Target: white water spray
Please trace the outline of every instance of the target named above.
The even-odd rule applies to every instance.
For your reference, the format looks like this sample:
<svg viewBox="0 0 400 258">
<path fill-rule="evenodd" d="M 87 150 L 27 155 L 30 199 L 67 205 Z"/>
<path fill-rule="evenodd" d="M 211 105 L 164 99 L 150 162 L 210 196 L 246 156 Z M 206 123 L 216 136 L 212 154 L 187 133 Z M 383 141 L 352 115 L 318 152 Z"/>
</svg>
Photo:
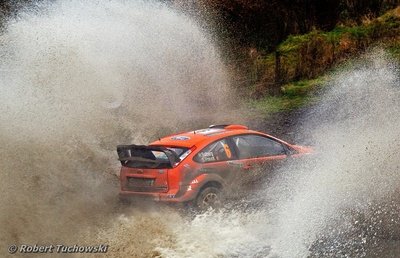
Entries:
<svg viewBox="0 0 400 258">
<path fill-rule="evenodd" d="M 383 51 L 375 50 L 344 70 L 333 75 L 327 90 L 322 96 L 320 104 L 311 109 L 307 117 L 306 130 L 312 133 L 316 154 L 298 163 L 290 163 L 275 173 L 272 179 L 256 192 L 256 196 L 248 199 L 256 205 L 254 209 L 235 209 L 220 213 L 209 214 L 206 218 L 200 217 L 175 230 L 178 247 L 162 249 L 167 257 L 205 256 L 214 257 L 357 257 L 393 257 L 399 254 L 398 241 L 400 234 L 399 206 L 398 201 L 400 185 L 400 176 L 398 172 L 400 164 L 400 131 L 398 127 L 400 120 L 400 95 L 398 69 Z"/>
<path fill-rule="evenodd" d="M 159 135 L 172 131 L 185 129 L 196 123 L 211 124 L 232 113 L 227 111 L 232 100 L 225 68 L 207 33 L 198 27 L 196 22 L 164 5 L 146 1 L 95 1 L 62 0 L 58 1 L 43 1 L 22 11 L 16 17 L 8 19 L 4 32 L 0 37 L 0 165 L 0 183 L 3 193 L 0 202 L 1 243 L 47 243 L 76 241 L 80 231 L 94 232 L 114 219 L 107 216 L 114 212 L 118 186 L 117 178 L 118 164 L 115 149 L 116 144 L 147 143 Z"/>
<path fill-rule="evenodd" d="M 117 195 L 115 144 L 145 141 L 159 132 L 180 129 L 199 119 L 210 123 L 221 118 L 229 120 L 229 104 L 232 99 L 225 70 L 207 34 L 198 28 L 194 21 L 162 5 L 137 1 L 88 1 L 68 0 L 42 3 L 35 8 L 20 13 L 17 19 L 9 20 L 5 31 L 0 38 L 0 106 L 2 111 L 0 115 L 0 177 L 3 194 L 0 200 L 0 242 L 5 246 L 11 243 L 106 243 L 110 244 L 109 256 L 220 257 L 292 257 L 346 255 L 380 255 L 383 251 L 377 248 L 383 236 L 389 242 L 395 241 L 396 231 L 388 232 L 382 220 L 397 229 L 396 205 L 388 205 L 398 189 L 399 131 L 398 69 L 380 52 L 375 52 L 355 67 L 336 75 L 332 86 L 322 98 L 321 105 L 315 108 L 308 127 L 314 137 L 318 159 L 300 164 L 300 168 L 285 167 L 256 196 L 266 204 L 250 209 L 234 209 L 209 213 L 190 219 L 169 208 L 141 210 L 136 206 L 120 215 L 113 198 Z"/>
</svg>

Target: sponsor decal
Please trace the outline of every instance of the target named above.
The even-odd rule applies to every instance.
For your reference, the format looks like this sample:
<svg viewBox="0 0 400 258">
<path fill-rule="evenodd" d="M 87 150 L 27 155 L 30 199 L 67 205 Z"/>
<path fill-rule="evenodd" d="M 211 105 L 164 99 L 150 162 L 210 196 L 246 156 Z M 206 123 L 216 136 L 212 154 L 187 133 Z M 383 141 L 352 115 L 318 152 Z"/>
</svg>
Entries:
<svg viewBox="0 0 400 258">
<path fill-rule="evenodd" d="M 203 162 L 212 162 L 216 160 L 213 153 L 211 152 L 203 152 L 199 154 L 199 155 Z"/>
</svg>

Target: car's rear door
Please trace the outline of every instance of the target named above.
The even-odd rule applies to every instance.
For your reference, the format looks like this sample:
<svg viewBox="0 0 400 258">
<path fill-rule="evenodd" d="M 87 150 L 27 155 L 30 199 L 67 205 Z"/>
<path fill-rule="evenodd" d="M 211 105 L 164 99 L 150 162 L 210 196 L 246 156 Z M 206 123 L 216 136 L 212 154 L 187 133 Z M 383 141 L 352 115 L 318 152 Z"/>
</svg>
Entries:
<svg viewBox="0 0 400 258">
<path fill-rule="evenodd" d="M 198 174 L 215 174 L 219 176 L 224 179 L 228 179 L 229 175 L 230 166 L 228 164 L 231 160 L 235 160 L 237 158 L 235 153 L 231 142 L 229 142 L 227 138 L 223 138 L 212 143 L 207 146 L 200 151 L 193 159 L 199 164 Z"/>
<path fill-rule="evenodd" d="M 256 181 L 263 177 L 279 166 L 287 157 L 287 152 L 285 147 L 283 144 L 276 140 L 266 136 L 255 134 L 246 134 L 230 137 L 236 150 L 238 157 L 237 163 L 241 165 L 243 171 L 243 175 L 247 177 L 247 181 Z"/>
</svg>

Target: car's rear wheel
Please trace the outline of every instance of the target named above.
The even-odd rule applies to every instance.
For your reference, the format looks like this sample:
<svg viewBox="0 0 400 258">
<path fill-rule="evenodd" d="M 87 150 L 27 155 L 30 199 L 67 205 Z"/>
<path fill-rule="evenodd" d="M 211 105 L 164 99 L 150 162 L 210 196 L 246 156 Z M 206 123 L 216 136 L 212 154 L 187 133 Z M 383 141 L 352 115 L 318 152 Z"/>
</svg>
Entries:
<svg viewBox="0 0 400 258">
<path fill-rule="evenodd" d="M 210 186 L 202 190 L 197 197 L 195 201 L 195 206 L 200 210 L 207 210 L 211 208 L 215 209 L 221 207 L 222 203 L 222 193 L 220 189 L 216 187 Z"/>
</svg>

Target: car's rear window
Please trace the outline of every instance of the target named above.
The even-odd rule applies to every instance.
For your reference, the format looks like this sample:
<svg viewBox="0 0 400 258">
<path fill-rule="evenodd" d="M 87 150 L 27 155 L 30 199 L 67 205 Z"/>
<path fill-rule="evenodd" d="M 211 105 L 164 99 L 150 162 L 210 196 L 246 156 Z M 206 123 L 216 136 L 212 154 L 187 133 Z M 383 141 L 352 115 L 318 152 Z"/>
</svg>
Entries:
<svg viewBox="0 0 400 258">
<path fill-rule="evenodd" d="M 135 149 L 130 152 L 130 159 L 123 165 L 132 168 L 155 169 L 162 169 L 171 168 L 171 162 L 165 152 L 160 150 L 142 149 Z M 188 150 L 187 148 L 173 147 L 165 147 L 169 150 L 174 152 L 180 159 Z"/>
</svg>

